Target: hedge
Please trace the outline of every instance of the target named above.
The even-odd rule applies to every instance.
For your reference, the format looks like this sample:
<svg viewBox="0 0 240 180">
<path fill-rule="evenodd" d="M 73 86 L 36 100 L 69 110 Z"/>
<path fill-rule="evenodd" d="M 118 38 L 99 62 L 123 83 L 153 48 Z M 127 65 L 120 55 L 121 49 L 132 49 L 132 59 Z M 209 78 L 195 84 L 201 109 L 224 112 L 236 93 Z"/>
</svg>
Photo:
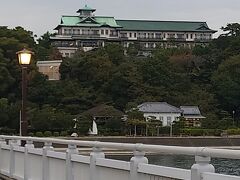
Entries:
<svg viewBox="0 0 240 180">
<path fill-rule="evenodd" d="M 181 133 L 182 135 L 193 136 L 221 136 L 222 130 L 220 129 L 181 129 Z"/>
</svg>

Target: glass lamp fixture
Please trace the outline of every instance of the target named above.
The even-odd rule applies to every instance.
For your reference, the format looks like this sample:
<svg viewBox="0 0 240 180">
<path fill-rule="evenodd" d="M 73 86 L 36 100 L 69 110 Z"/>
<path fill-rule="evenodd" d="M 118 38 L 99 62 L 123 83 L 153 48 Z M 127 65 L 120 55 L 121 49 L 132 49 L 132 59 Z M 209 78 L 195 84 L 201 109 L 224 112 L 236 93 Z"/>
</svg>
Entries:
<svg viewBox="0 0 240 180">
<path fill-rule="evenodd" d="M 31 58 L 34 53 L 31 51 L 24 48 L 24 49 L 16 53 L 18 56 L 19 64 L 22 65 L 29 65 L 31 61 Z"/>
</svg>

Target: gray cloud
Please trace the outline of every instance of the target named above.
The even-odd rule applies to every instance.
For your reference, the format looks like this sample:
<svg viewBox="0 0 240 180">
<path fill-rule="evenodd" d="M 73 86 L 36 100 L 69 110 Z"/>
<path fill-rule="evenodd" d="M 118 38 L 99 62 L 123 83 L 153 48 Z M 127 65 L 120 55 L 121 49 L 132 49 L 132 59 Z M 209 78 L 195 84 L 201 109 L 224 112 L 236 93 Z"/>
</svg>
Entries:
<svg viewBox="0 0 240 180">
<path fill-rule="evenodd" d="M 75 15 L 76 10 L 82 7 L 87 3 L 92 7 L 97 9 L 96 15 L 106 15 L 113 16 L 118 19 L 142 19 L 165 20 L 188 20 L 207 21 L 209 25 L 212 29 L 219 30 L 220 27 L 232 22 L 240 22 L 240 16 L 239 12 L 240 6 L 240 0 L 167 0 L 118 0 L 87 0 L 83 1 L 77 0 L 54 0 L 56 1 L 43 0 L 39 1 L 35 0 L 10 0 L 6 1 L 2 0 L 0 10 L 0 25 L 6 25 L 10 27 L 21 26 L 29 30 L 32 30 L 35 34 L 40 35 L 48 31 L 52 31 L 59 23 L 61 15 Z"/>
</svg>

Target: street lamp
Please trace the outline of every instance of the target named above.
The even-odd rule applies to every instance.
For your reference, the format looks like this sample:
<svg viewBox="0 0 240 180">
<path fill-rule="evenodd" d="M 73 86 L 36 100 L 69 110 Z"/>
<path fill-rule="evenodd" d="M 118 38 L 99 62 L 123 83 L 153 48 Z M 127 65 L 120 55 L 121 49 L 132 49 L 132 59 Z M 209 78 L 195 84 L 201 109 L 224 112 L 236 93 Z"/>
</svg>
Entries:
<svg viewBox="0 0 240 180">
<path fill-rule="evenodd" d="M 233 117 L 233 125 L 234 127 L 235 119 L 235 111 L 233 109 L 232 113 Z"/>
<path fill-rule="evenodd" d="M 24 48 L 23 50 L 16 53 L 18 56 L 19 64 L 21 65 L 22 69 L 22 100 L 21 115 L 21 119 L 20 126 L 21 124 L 20 135 L 23 136 L 27 136 L 28 134 L 28 123 L 26 115 L 26 102 L 27 84 L 27 66 L 30 64 L 32 55 L 34 54 L 33 52 L 28 50 Z"/>
</svg>

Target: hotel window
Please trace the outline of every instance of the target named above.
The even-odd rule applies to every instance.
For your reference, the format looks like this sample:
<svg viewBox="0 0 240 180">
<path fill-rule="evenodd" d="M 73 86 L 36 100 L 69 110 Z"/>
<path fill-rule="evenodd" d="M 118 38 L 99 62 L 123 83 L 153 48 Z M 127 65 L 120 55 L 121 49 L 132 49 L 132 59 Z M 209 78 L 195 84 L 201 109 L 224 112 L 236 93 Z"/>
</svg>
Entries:
<svg viewBox="0 0 240 180">
<path fill-rule="evenodd" d="M 156 33 L 155 36 L 156 39 L 161 39 L 161 33 Z"/>
<path fill-rule="evenodd" d="M 104 30 L 101 30 L 101 34 L 104 35 Z"/>
<path fill-rule="evenodd" d="M 189 39 L 189 34 L 186 34 L 186 38 Z"/>
<path fill-rule="evenodd" d="M 190 37 L 190 39 L 193 39 L 193 34 L 191 34 Z"/>
<path fill-rule="evenodd" d="M 107 30 L 105 30 L 105 34 L 108 35 L 109 33 L 109 31 Z"/>
<path fill-rule="evenodd" d="M 64 29 L 64 34 L 68 35 L 71 34 L 71 30 L 69 29 Z"/>
<path fill-rule="evenodd" d="M 137 38 L 137 33 L 134 33 L 134 38 Z"/>
<path fill-rule="evenodd" d="M 153 39 L 154 37 L 154 33 L 148 33 L 148 38 Z"/>
<path fill-rule="evenodd" d="M 132 33 L 129 33 L 129 37 L 132 38 Z"/>
<path fill-rule="evenodd" d="M 160 121 L 163 121 L 164 119 L 163 115 L 162 117 L 161 115 L 159 118 Z"/>
</svg>

